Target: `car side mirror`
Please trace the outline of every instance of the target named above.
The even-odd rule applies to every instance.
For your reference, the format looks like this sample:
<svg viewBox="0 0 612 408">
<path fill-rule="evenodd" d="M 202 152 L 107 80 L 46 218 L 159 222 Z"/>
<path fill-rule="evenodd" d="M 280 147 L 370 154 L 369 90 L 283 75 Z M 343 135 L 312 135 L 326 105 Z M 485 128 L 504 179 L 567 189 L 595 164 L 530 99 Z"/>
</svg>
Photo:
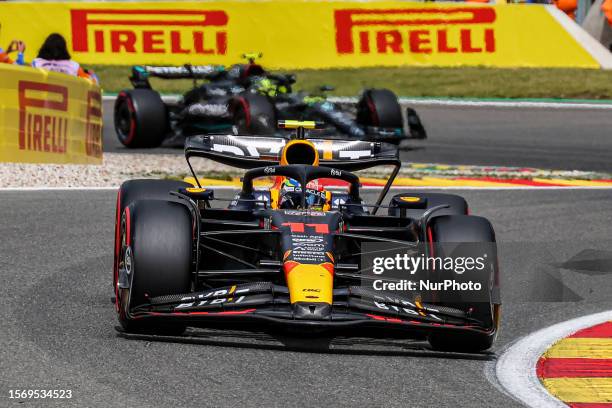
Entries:
<svg viewBox="0 0 612 408">
<path fill-rule="evenodd" d="M 189 187 L 185 188 L 179 188 L 179 193 L 187 196 L 195 200 L 201 200 L 208 201 L 214 199 L 214 190 L 210 190 L 205 188 L 197 187 Z"/>
</svg>

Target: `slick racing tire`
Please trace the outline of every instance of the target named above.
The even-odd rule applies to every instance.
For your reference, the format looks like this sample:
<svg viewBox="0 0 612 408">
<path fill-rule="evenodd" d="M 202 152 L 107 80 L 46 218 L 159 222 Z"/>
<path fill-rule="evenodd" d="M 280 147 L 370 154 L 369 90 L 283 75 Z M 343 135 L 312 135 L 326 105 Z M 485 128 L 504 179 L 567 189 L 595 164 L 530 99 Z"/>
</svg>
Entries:
<svg viewBox="0 0 612 408">
<path fill-rule="evenodd" d="M 499 294 L 498 289 L 499 275 L 495 234 L 490 223 L 486 218 L 466 215 L 446 215 L 432 218 L 428 226 L 428 233 L 432 241 L 433 255 L 437 257 L 484 257 L 485 271 L 488 275 L 490 290 L 488 294 L 488 301 L 471 301 L 468 297 L 458 303 L 458 299 L 445 299 L 438 304 L 456 308 L 469 312 L 470 317 L 476 319 L 484 325 L 486 331 L 481 332 L 441 331 L 431 333 L 428 337 L 429 342 L 433 349 L 445 351 L 466 352 L 479 352 L 489 349 L 494 342 L 499 324 L 500 301 L 495 298 Z M 448 243 L 457 243 L 458 245 L 448 245 Z M 475 246 L 476 242 L 484 245 Z"/>
<path fill-rule="evenodd" d="M 161 98 L 158 92 L 150 89 L 134 89 L 121 91 L 117 97 L 114 108 L 114 124 L 116 133 L 120 142 L 125 146 L 129 148 L 151 148 L 160 146 L 165 137 L 167 128 L 167 114 L 166 107 Z"/>
<path fill-rule="evenodd" d="M 233 119 L 233 123 L 239 134 L 260 135 L 273 135 L 276 130 L 276 118 L 275 109 L 269 98 L 263 95 L 250 93 L 244 93 L 235 99 L 232 103 Z"/>
<path fill-rule="evenodd" d="M 152 332 L 177 335 L 185 330 L 185 324 L 150 320 L 151 318 L 134 319 L 130 312 L 134 307 L 148 303 L 148 299 L 158 296 L 188 293 L 191 289 L 191 271 L 193 248 L 193 228 L 191 214 L 187 206 L 177 202 L 158 200 L 139 200 L 130 204 L 123 213 L 121 223 L 121 254 L 120 267 L 125 269 L 130 288 L 121 289 L 119 312 L 119 320 L 124 330 L 131 332 Z"/>
<path fill-rule="evenodd" d="M 360 125 L 367 126 L 371 126 L 385 128 L 403 128 L 403 121 L 401 109 L 397 96 L 391 91 L 387 89 L 366 89 L 363 93 L 357 105 L 357 121 Z"/>
<path fill-rule="evenodd" d="M 194 187 L 186 182 L 174 180 L 136 179 L 124 182 L 120 187 L 117 198 L 118 216 L 122 213 L 124 209 L 134 201 L 146 199 L 167 200 L 173 199 L 169 192 L 177 191 L 181 188 Z"/>
<path fill-rule="evenodd" d="M 115 292 L 116 306 L 117 312 L 119 308 L 118 278 L 119 268 L 119 262 L 121 255 L 122 224 L 121 223 L 121 218 L 125 210 L 129 205 L 138 200 L 172 200 L 171 191 L 178 191 L 179 188 L 183 188 L 192 187 L 189 183 L 173 180 L 130 180 L 123 183 L 119 189 L 116 202 L 115 227 L 115 242 L 114 253 L 113 276 L 113 289 Z"/>
</svg>

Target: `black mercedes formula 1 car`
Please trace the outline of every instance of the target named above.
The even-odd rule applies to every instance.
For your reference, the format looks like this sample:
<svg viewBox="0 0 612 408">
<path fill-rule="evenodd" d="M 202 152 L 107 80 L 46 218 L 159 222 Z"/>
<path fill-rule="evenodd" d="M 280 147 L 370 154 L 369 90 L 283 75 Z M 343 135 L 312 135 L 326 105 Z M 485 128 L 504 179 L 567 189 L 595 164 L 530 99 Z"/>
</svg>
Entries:
<svg viewBox="0 0 612 408">
<path fill-rule="evenodd" d="M 133 66 L 130 79 L 135 89 L 121 91 L 116 100 L 114 110 L 115 129 L 121 143 L 127 147 L 156 147 L 166 140 L 170 144 L 182 145 L 187 136 L 206 133 L 233 132 L 237 134 L 270 135 L 277 133 L 277 120 L 294 119 L 323 121 L 326 125 L 321 133 L 324 137 L 339 134 L 358 140 L 384 141 L 397 144 L 411 138 L 422 139 L 426 137 L 426 132 L 417 113 L 411 108 L 406 108 L 406 126 L 398 99 L 392 91 L 384 89 L 365 89 L 356 103 L 341 104 L 330 101 L 324 93 L 332 87 L 322 87 L 319 95 L 291 91 L 296 77 L 290 74 L 276 74 L 266 71 L 251 58 L 248 64 L 238 64 L 228 68 L 213 65 L 172 67 Z M 151 77 L 167 79 L 194 79 L 193 87 L 177 100 L 164 100 L 157 91 L 153 90 L 149 81 Z M 196 80 L 206 80 L 204 84 L 198 85 Z"/>
<path fill-rule="evenodd" d="M 400 166 L 395 146 L 378 142 L 301 139 L 299 130 L 297 138 L 255 137 L 228 135 L 200 135 L 188 139 L 185 150 L 188 165 L 196 156 L 246 169 L 239 193 L 223 205 L 213 190 L 179 181 L 165 180 L 130 180 L 121 185 L 117 199 L 114 273 L 115 305 L 123 332 L 181 336 L 187 327 L 230 326 L 244 330 L 288 329 L 292 332 L 379 335 L 392 334 L 428 340 L 434 349 L 475 352 L 490 348 L 497 333 L 500 316 L 498 263 L 492 226 L 485 218 L 468 214 L 468 205 L 462 197 L 448 194 L 409 192 L 395 195 L 386 206 L 381 204 Z M 378 280 L 378 286 L 385 283 L 385 275 L 373 275 L 364 260 L 370 244 L 401 246 L 415 256 L 440 256 L 457 261 L 466 257 L 471 249 L 462 249 L 466 243 L 485 243 L 482 284 L 483 296 L 475 299 L 401 291 L 388 291 L 372 285 L 372 279 Z M 395 169 L 374 205 L 365 203 L 360 194 L 360 179 L 352 172 L 380 165 L 392 165 Z M 311 187 L 315 179 L 346 187 L 331 191 Z M 272 177 L 273 185 L 268 188 L 256 188 L 256 179 Z M 386 209 L 387 215 L 377 215 L 378 209 Z M 442 243 L 452 243 L 452 249 L 445 248 Z"/>
</svg>

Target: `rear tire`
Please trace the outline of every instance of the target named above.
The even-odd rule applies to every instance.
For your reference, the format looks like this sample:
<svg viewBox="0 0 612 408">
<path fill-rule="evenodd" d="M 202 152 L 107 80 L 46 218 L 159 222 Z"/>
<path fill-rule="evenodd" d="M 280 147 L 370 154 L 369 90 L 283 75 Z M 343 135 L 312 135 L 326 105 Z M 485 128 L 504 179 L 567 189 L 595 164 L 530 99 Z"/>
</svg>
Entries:
<svg viewBox="0 0 612 408">
<path fill-rule="evenodd" d="M 168 334 L 180 334 L 186 329 L 183 323 L 157 323 L 146 318 L 137 321 L 130 316 L 130 311 L 136 306 L 144 304 L 152 297 L 187 293 L 191 291 L 191 271 L 193 247 L 193 229 L 191 215 L 187 207 L 179 203 L 159 200 L 139 200 L 129 205 L 124 212 L 122 218 L 122 243 L 120 266 L 128 270 L 129 289 L 123 289 L 119 313 L 119 320 L 125 331 L 153 331 Z"/>
<path fill-rule="evenodd" d="M 150 148 L 160 146 L 165 137 L 167 128 L 167 114 L 166 107 L 161 98 L 158 92 L 150 89 L 134 89 L 121 91 L 117 97 L 114 108 L 114 120 L 115 130 L 119 140 L 123 145 L 129 148 Z"/>
<path fill-rule="evenodd" d="M 461 243 L 485 243 L 485 264 L 490 275 L 488 284 L 494 288 L 489 292 L 488 302 L 479 301 L 455 303 L 449 302 L 440 302 L 441 305 L 446 305 L 466 311 L 472 309 L 470 316 L 480 321 L 486 326 L 488 333 L 470 332 L 434 332 L 429 335 L 428 339 L 432 347 L 437 350 L 464 352 L 479 352 L 490 348 L 495 340 L 499 323 L 499 299 L 494 299 L 494 291 L 498 291 L 499 276 L 495 233 L 489 221 L 482 217 L 463 215 L 446 215 L 432 218 L 428 227 L 428 234 L 432 238 L 435 256 L 448 257 L 480 257 L 482 248 L 476 248 L 472 245 L 461 245 Z M 450 253 L 444 253 L 450 251 L 449 245 L 438 245 L 442 243 L 457 243 Z"/>
<path fill-rule="evenodd" d="M 276 130 L 276 115 L 274 106 L 267 97 L 259 94 L 249 93 L 244 93 L 232 102 L 233 118 L 233 122 L 237 129 L 239 134 L 260 135 L 273 135 Z"/>
<path fill-rule="evenodd" d="M 371 126 L 385 128 L 399 128 L 403 129 L 403 121 L 401 109 L 397 96 L 391 91 L 387 89 L 366 89 L 363 93 L 361 98 L 357 106 L 357 122 L 364 126 Z"/>
</svg>

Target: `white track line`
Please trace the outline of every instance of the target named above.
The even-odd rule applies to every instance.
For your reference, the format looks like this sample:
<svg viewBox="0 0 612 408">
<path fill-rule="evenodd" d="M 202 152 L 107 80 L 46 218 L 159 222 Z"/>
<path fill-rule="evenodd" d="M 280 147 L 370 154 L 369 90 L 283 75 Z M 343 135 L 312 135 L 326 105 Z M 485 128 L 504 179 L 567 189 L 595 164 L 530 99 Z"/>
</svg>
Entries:
<svg viewBox="0 0 612 408">
<path fill-rule="evenodd" d="M 433 99 L 400 97 L 399 100 L 402 104 L 432 106 L 482 107 L 517 108 L 535 108 L 558 109 L 583 109 L 612 110 L 612 103 L 568 102 L 558 101 L 560 102 L 543 101 L 499 100 L 478 100 L 456 99 Z M 358 99 L 354 97 L 331 97 L 330 100 L 339 103 L 356 103 Z M 163 99 L 168 102 L 176 101 L 179 95 L 164 95 Z M 106 95 L 102 97 L 104 101 L 113 101 L 116 96 Z"/>
<path fill-rule="evenodd" d="M 568 406 L 548 393 L 539 380 L 536 374 L 536 363 L 543 353 L 557 341 L 570 335 L 582 329 L 612 320 L 612 311 L 606 311 L 600 313 L 584 316 L 557 324 L 537 331 L 521 338 L 504 351 L 497 361 L 495 369 L 496 379 L 506 392 L 519 401 L 528 406 L 541 408 L 554 407 L 566 407 Z"/>
</svg>

